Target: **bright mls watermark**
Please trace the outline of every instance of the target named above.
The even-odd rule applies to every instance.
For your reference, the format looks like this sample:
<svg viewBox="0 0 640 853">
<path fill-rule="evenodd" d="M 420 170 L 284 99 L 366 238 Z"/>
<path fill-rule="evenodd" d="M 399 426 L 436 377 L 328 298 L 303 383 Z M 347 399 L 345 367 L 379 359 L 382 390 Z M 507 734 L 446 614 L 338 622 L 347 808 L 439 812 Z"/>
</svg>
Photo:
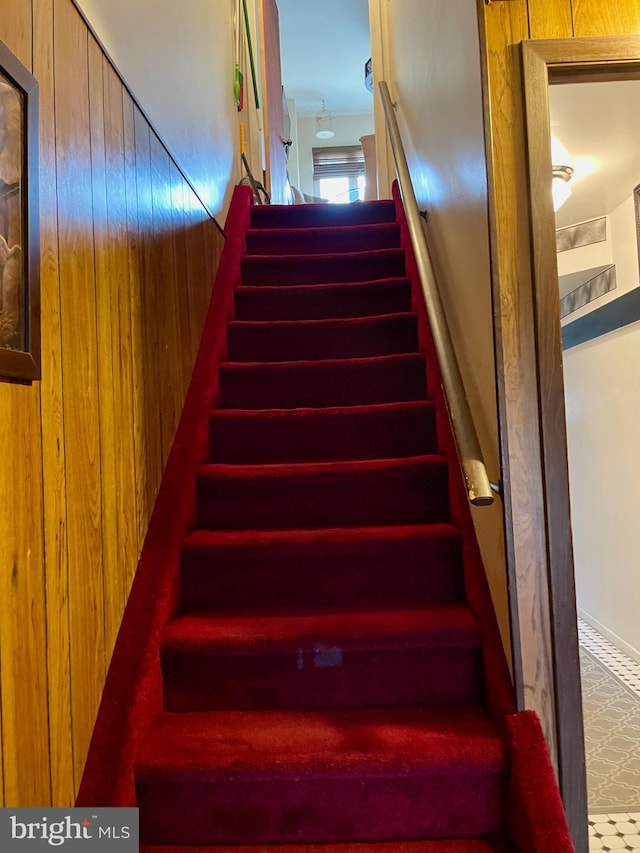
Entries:
<svg viewBox="0 0 640 853">
<path fill-rule="evenodd" d="M 69 809 L 55 808 L 38 809 L 34 808 L 1 808 L 0 813 L 0 851 L 10 853 L 29 853 L 39 851 L 63 850 L 73 853 L 91 853 L 94 849 L 106 853 L 137 853 L 139 848 L 138 835 L 138 808 L 73 808 Z"/>
</svg>

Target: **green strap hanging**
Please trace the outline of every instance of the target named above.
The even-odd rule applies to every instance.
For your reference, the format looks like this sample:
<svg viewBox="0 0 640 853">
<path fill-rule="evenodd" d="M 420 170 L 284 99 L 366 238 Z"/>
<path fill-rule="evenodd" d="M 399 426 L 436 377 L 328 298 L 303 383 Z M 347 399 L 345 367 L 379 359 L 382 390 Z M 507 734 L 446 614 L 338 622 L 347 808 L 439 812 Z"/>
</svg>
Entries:
<svg viewBox="0 0 640 853">
<path fill-rule="evenodd" d="M 242 0 L 243 6 L 245 25 L 248 43 L 249 55 L 253 86 L 256 109 L 260 109 L 258 90 L 255 69 L 252 43 L 247 10 L 246 0 Z"/>
</svg>

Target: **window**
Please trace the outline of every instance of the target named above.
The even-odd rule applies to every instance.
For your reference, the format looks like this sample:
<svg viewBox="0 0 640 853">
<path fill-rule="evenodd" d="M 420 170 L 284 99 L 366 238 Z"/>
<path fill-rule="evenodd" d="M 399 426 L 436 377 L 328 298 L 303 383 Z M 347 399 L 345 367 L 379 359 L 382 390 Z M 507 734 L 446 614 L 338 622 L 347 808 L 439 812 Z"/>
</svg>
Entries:
<svg viewBox="0 0 640 853">
<path fill-rule="evenodd" d="M 332 203 L 347 203 L 364 199 L 365 178 L 364 157 L 361 146 L 357 145 L 334 147 L 312 148 L 314 170 L 313 175 L 316 195 L 327 200 Z"/>
</svg>

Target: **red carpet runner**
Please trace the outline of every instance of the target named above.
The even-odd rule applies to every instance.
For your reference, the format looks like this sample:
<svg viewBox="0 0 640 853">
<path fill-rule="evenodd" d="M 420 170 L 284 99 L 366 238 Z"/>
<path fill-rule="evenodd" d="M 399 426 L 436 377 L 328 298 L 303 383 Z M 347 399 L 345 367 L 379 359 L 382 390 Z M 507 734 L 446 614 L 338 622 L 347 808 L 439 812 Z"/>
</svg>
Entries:
<svg viewBox="0 0 640 853">
<path fill-rule="evenodd" d="M 520 784 L 551 789 L 550 830 L 530 827 L 531 815 L 513 790 L 522 752 L 540 732 L 528 715 L 511 717 L 526 728 L 505 724 L 512 707 L 510 687 L 439 389 L 439 379 L 404 224 L 398 225 L 393 201 L 354 205 L 253 208 L 214 395 L 209 421 L 209 454 L 195 475 L 196 524 L 181 544 L 179 600 L 158 630 L 163 707 L 137 735 L 133 769 L 144 851 L 315 851 L 352 853 L 485 853 L 511 850 L 570 851 L 544 744 Z M 91 796 L 92 755 L 80 800 Z M 101 735 L 92 747 L 94 765 Z"/>
</svg>

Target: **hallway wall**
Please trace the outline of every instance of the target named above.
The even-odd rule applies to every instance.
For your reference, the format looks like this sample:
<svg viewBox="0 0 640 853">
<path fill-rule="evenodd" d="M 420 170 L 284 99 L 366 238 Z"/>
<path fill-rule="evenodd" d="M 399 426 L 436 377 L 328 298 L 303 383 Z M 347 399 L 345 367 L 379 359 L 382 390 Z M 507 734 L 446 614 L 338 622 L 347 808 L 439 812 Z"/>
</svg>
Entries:
<svg viewBox="0 0 640 853">
<path fill-rule="evenodd" d="M 328 140 L 317 139 L 315 135 L 316 125 L 315 116 L 299 116 L 297 122 L 299 177 L 299 189 L 312 196 L 316 195 L 313 177 L 313 157 L 312 148 L 317 147 L 328 147 L 344 145 L 359 145 L 361 136 L 373 133 L 373 115 L 360 114 L 362 115 L 333 115 L 333 123 L 334 137 Z"/>
<path fill-rule="evenodd" d="M 398 118 L 419 208 L 428 212 L 426 231 L 444 306 L 491 480 L 499 478 L 498 436 L 489 255 L 489 235 L 479 39 L 475 0 L 432 0 L 428 5 L 419 0 L 388 0 L 381 5 L 386 73 L 392 99 L 398 101 Z M 492 506 L 472 509 L 507 655 L 510 648 L 502 508 L 499 500 Z"/>
<path fill-rule="evenodd" d="M 0 0 L 0 38 L 40 82 L 40 196 L 42 339 L 42 380 L 27 387 L 0 381 L 0 673 L 0 806 L 71 805 L 79 782 L 106 671 L 155 496 L 184 398 L 222 242 L 221 234 L 105 58 L 71 0 Z"/>
<path fill-rule="evenodd" d="M 226 210 L 233 184 L 239 179 L 240 169 L 236 149 L 238 115 L 234 105 L 232 88 L 234 60 L 234 16 L 237 0 L 189 0 L 178 7 L 173 0 L 75 0 L 136 99 L 171 152 L 194 185 L 200 198 L 213 214 Z M 250 82 L 248 78 L 245 83 L 249 98 Z M 218 220 L 224 222 L 224 212 Z"/>
<path fill-rule="evenodd" d="M 637 438 L 637 425 L 640 415 L 640 322 L 632 324 L 585 342 L 563 352 L 570 478 L 572 527 L 574 548 L 577 602 L 582 617 L 623 651 L 640 663 L 640 586 L 637 582 L 637 556 L 640 551 L 640 528 L 637 522 L 637 509 L 640 504 L 640 480 L 635 476 L 640 460 Z M 564 322 L 571 322 L 597 309 L 639 286 L 637 237 L 634 198 L 632 194 L 609 214 L 607 225 L 611 260 L 616 266 L 617 288 L 567 316 Z M 580 248 L 562 254 L 578 255 Z"/>
</svg>

